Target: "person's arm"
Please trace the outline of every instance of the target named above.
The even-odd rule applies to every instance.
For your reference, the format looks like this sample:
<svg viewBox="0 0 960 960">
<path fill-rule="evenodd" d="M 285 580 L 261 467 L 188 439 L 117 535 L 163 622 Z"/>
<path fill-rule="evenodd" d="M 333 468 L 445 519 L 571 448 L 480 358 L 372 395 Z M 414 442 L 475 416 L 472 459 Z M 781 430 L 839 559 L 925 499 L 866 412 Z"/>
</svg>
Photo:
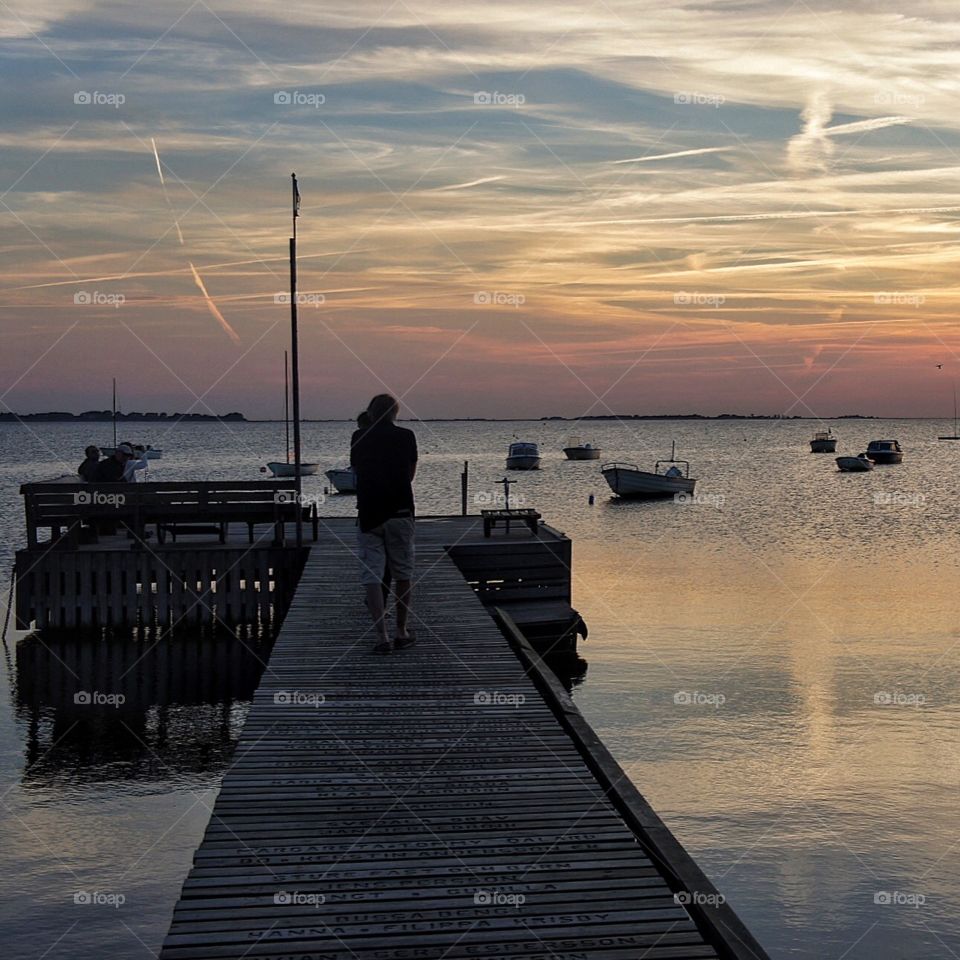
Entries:
<svg viewBox="0 0 960 960">
<path fill-rule="evenodd" d="M 418 461 L 418 449 L 415 435 L 411 430 L 410 435 L 411 439 L 410 443 L 411 447 L 410 456 L 410 480 L 412 483 L 415 478 Z"/>
</svg>

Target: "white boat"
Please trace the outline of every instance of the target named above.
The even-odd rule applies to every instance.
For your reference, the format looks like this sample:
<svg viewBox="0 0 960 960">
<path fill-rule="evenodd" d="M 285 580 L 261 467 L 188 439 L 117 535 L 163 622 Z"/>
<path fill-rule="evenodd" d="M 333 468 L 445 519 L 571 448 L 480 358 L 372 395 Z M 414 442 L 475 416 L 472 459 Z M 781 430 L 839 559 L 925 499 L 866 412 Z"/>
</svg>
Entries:
<svg viewBox="0 0 960 960">
<path fill-rule="evenodd" d="M 653 472 L 641 470 L 637 465 L 631 463 L 611 462 L 601 466 L 601 472 L 615 494 L 621 497 L 629 498 L 674 496 L 678 494 L 693 494 L 697 480 L 689 476 L 689 462 L 675 459 L 675 443 L 669 460 L 657 461 Z"/>
<path fill-rule="evenodd" d="M 562 449 L 568 460 L 574 460 L 578 461 L 589 460 L 596 460 L 600 458 L 601 448 L 596 447 L 589 443 L 582 443 L 579 437 L 572 436 L 567 439 L 567 445 Z"/>
<path fill-rule="evenodd" d="M 351 467 L 337 468 L 325 471 L 325 475 L 337 492 L 342 494 L 351 493 L 356 493 L 357 485 L 357 480 L 355 470 Z"/>
<path fill-rule="evenodd" d="M 875 467 L 873 461 L 869 459 L 866 453 L 862 453 L 856 457 L 850 456 L 844 456 L 836 458 L 838 469 L 842 472 L 862 472 L 871 470 Z"/>
<path fill-rule="evenodd" d="M 810 442 L 811 453 L 831 453 L 836 451 L 837 439 L 833 435 L 830 429 L 816 432 Z"/>
<path fill-rule="evenodd" d="M 275 478 L 295 477 L 297 474 L 296 465 L 291 462 L 268 462 L 267 467 Z M 301 462 L 299 472 L 299 477 L 315 475 L 318 471 L 319 467 L 319 463 L 311 463 Z"/>
<path fill-rule="evenodd" d="M 540 457 L 537 444 L 529 442 L 517 441 L 510 444 L 506 461 L 506 469 L 517 470 L 535 470 L 540 468 Z"/>
</svg>

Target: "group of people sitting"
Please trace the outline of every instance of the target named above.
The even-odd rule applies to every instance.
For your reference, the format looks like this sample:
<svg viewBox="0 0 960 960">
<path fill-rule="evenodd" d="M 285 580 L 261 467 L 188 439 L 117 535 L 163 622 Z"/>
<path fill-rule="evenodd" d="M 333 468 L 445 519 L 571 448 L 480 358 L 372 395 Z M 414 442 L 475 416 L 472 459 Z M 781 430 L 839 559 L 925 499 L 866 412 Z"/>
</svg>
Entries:
<svg viewBox="0 0 960 960">
<path fill-rule="evenodd" d="M 147 470 L 149 465 L 144 446 L 123 442 L 117 446 L 111 456 L 101 458 L 101 450 L 96 446 L 92 445 L 85 448 L 85 460 L 80 464 L 77 473 L 84 482 L 101 483 L 135 482 L 139 471 Z"/>
</svg>

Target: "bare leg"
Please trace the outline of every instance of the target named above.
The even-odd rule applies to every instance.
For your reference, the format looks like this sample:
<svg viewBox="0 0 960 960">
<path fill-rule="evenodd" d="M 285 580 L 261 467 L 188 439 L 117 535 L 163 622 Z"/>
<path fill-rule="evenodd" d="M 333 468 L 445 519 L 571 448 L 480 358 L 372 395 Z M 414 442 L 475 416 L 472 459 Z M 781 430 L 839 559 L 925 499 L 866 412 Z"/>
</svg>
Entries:
<svg viewBox="0 0 960 960">
<path fill-rule="evenodd" d="M 388 644 L 385 617 L 385 610 L 381 585 L 377 584 L 366 585 L 366 602 L 372 618 L 376 633 L 375 644 Z"/>
<path fill-rule="evenodd" d="M 411 587 L 411 581 L 397 579 L 394 586 L 396 597 L 396 636 L 400 638 L 408 638 L 407 626 L 410 609 Z"/>
</svg>

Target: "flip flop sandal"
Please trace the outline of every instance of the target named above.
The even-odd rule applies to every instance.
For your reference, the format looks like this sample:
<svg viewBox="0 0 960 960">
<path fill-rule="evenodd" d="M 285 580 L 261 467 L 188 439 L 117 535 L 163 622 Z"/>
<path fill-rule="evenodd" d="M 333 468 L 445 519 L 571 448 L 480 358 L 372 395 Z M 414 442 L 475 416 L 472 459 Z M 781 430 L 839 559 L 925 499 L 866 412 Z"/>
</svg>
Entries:
<svg viewBox="0 0 960 960">
<path fill-rule="evenodd" d="M 383 655 L 390 654 L 393 648 L 389 642 L 384 643 L 379 643 L 375 645 L 372 652 L 375 654 Z"/>
</svg>

